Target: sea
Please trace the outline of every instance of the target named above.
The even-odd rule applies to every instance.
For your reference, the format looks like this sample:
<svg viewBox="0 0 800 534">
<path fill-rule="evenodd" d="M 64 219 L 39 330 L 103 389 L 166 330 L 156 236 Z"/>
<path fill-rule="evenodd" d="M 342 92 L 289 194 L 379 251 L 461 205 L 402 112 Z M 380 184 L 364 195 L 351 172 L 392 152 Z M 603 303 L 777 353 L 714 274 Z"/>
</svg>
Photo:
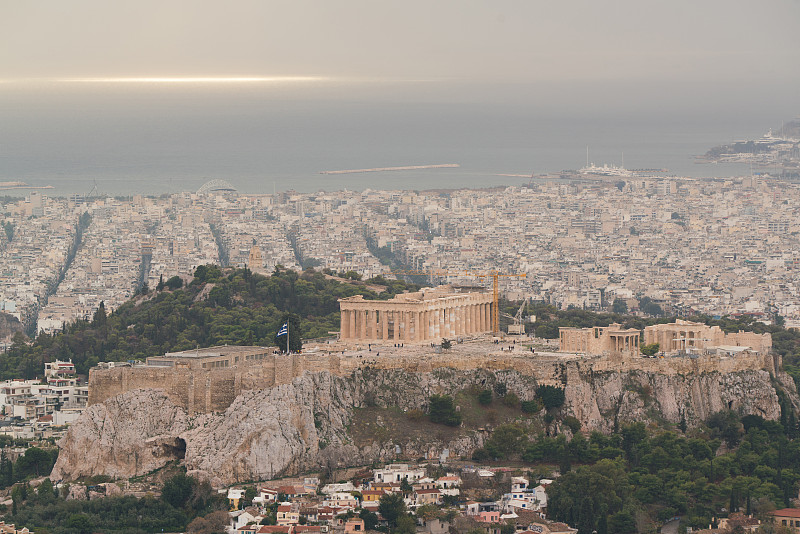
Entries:
<svg viewBox="0 0 800 534">
<path fill-rule="evenodd" d="M 389 81 L 185 82 L 135 82 L 111 80 L 52 80 L 0 83 L 0 182 L 20 181 L 35 187 L 50 186 L 45 195 L 95 194 L 117 196 L 195 191 L 212 178 L 228 181 L 243 194 L 294 190 L 307 193 L 334 190 L 479 188 L 530 183 L 529 176 L 580 168 L 589 162 L 668 170 L 669 175 L 704 177 L 742 176 L 752 171 L 740 165 L 699 164 L 695 158 L 716 145 L 740 139 L 755 139 L 797 113 L 797 97 L 788 92 L 761 102 L 759 106 L 743 106 L 743 100 L 760 97 L 754 89 L 720 96 L 712 91 L 645 86 L 617 87 L 610 84 L 468 84 L 453 80 Z M 327 175 L 320 171 L 458 163 L 459 168 L 448 168 Z M 23 196 L 27 189 L 0 190 L 0 195 Z"/>
</svg>

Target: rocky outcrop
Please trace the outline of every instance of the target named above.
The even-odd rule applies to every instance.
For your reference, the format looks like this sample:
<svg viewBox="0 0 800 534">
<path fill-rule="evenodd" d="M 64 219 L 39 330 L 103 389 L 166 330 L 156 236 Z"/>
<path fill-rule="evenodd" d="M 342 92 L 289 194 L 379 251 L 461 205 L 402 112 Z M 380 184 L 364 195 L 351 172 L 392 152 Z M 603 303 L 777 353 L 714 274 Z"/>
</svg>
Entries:
<svg viewBox="0 0 800 534">
<path fill-rule="evenodd" d="M 73 480 L 94 475 L 106 475 L 116 478 L 126 478 L 158 469 L 170 461 L 184 459 L 185 442 L 178 436 L 188 428 L 186 413 L 171 402 L 161 390 L 135 390 L 110 399 L 104 403 L 91 406 L 70 428 L 66 435 L 59 443 L 60 450 L 58 459 L 51 474 L 52 481 Z"/>
<path fill-rule="evenodd" d="M 24 326 L 17 318 L 9 314 L 0 311 L 0 339 L 11 339 L 14 334 L 18 332 L 23 332 Z"/>
<path fill-rule="evenodd" d="M 352 427 L 358 409 L 374 406 L 403 411 L 423 408 L 431 394 L 453 394 L 475 386 L 485 388 L 501 382 L 525 400 L 533 397 L 536 384 L 535 378 L 513 371 L 439 369 L 429 372 L 363 369 L 343 378 L 326 372 L 306 373 L 289 384 L 243 393 L 224 412 L 191 416 L 171 402 L 161 390 L 135 390 L 90 407 L 60 442 L 61 453 L 50 478 L 69 480 L 89 475 L 105 474 L 117 478 L 145 474 L 174 460 L 182 460 L 188 471 L 218 485 L 266 479 L 328 467 L 339 467 L 394 459 L 396 446 L 409 457 L 422 457 L 449 449 L 453 456 L 468 455 L 483 444 L 483 432 L 460 429 L 456 432 L 376 439 L 356 444 Z M 642 372 L 595 372 L 577 362 L 565 365 L 561 378 L 566 382 L 565 412 L 577 416 L 585 429 L 610 431 L 623 422 L 637 421 L 686 422 L 689 427 L 698 423 L 714 412 L 728 408 L 770 419 L 779 419 L 780 408 L 772 377 L 765 371 L 671 375 Z M 377 420 L 376 436 L 380 434 L 381 419 Z M 793 389 L 789 397 L 799 404 Z"/>
<path fill-rule="evenodd" d="M 706 373 L 694 375 L 668 375 L 639 372 L 621 373 L 616 372 L 594 373 L 570 369 L 565 390 L 567 411 L 572 413 L 581 421 L 584 429 L 610 432 L 623 423 L 634 421 L 659 421 L 677 424 L 684 422 L 690 427 L 696 426 L 718 411 L 731 409 L 742 414 L 754 414 L 770 420 L 779 420 L 781 411 L 778 397 L 770 375 L 767 371 L 745 371 L 734 373 Z"/>
</svg>

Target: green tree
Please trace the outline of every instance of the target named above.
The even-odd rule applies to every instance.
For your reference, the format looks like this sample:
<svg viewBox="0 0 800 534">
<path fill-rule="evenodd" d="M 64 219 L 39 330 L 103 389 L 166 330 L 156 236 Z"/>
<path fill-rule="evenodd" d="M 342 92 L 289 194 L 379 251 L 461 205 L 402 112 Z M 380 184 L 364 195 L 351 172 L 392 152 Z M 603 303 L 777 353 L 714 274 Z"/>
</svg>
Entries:
<svg viewBox="0 0 800 534">
<path fill-rule="evenodd" d="M 590 496 L 584 496 L 581 503 L 577 526 L 578 530 L 578 534 L 591 534 L 595 529 L 595 525 L 594 504 Z"/>
<path fill-rule="evenodd" d="M 175 290 L 181 288 L 183 285 L 183 281 L 181 277 L 176 275 L 170 278 L 166 281 L 165 286 L 171 290 Z"/>
<path fill-rule="evenodd" d="M 639 299 L 639 309 L 646 314 L 655 317 L 660 317 L 664 315 L 662 308 L 658 304 L 654 302 L 648 297 L 643 297 Z"/>
<path fill-rule="evenodd" d="M 389 524 L 392 527 L 396 526 L 398 519 L 406 513 L 406 506 L 402 494 L 398 493 L 392 493 L 381 496 L 378 509 L 380 514 Z"/>
<path fill-rule="evenodd" d="M 521 449 L 523 439 L 525 438 L 525 429 L 519 424 L 504 424 L 497 427 L 492 433 L 491 437 L 486 441 L 485 448 L 492 458 L 504 459 L 510 455 L 517 452 Z"/>
<path fill-rule="evenodd" d="M 576 417 L 572 416 L 566 416 L 563 421 L 565 425 L 569 428 L 572 433 L 574 434 L 578 433 L 581 427 L 581 423 Z"/>
<path fill-rule="evenodd" d="M 636 534 L 637 532 L 636 523 L 634 518 L 628 511 L 621 511 L 611 516 L 608 521 L 608 531 L 617 534 Z"/>
<path fill-rule="evenodd" d="M 77 534 L 91 534 L 94 530 L 94 523 L 90 516 L 84 513 L 77 513 L 69 516 L 66 521 L 64 526 Z"/>
<path fill-rule="evenodd" d="M 536 392 L 537 397 L 541 400 L 545 408 L 549 410 L 556 409 L 562 406 L 565 401 L 565 394 L 564 389 L 549 385 L 541 385 L 537 387 Z"/>
<path fill-rule="evenodd" d="M 492 401 L 492 391 L 489 389 L 482 389 L 479 393 L 477 398 L 481 405 L 488 406 Z"/>
<path fill-rule="evenodd" d="M 616 297 L 612 304 L 612 312 L 618 314 L 628 314 L 628 306 L 625 300 Z"/>
<path fill-rule="evenodd" d="M 456 411 L 452 397 L 444 395 L 434 395 L 429 398 L 429 418 L 432 422 L 449 426 L 460 426 L 462 421 L 461 415 Z"/>
<path fill-rule="evenodd" d="M 184 473 L 179 473 L 166 480 L 162 489 L 161 499 L 165 502 L 176 508 L 181 509 L 185 507 L 194 491 L 196 480 Z"/>
<path fill-rule="evenodd" d="M 396 525 L 392 532 L 396 534 L 416 534 L 416 524 L 413 518 L 406 514 L 404 514 L 397 518 Z"/>
<path fill-rule="evenodd" d="M 13 469 L 15 481 L 22 480 L 29 476 L 39 477 L 51 472 L 57 456 L 58 451 L 54 449 L 50 449 L 46 450 L 39 447 L 29 447 L 22 456 L 17 459 Z"/>
<path fill-rule="evenodd" d="M 8 242 L 12 241 L 14 237 L 14 224 L 8 221 L 3 223 L 3 226 Z"/>
<path fill-rule="evenodd" d="M 56 491 L 52 483 L 49 478 L 45 478 L 42 482 L 37 489 L 37 503 L 45 505 L 50 504 L 54 502 L 57 497 Z"/>
<path fill-rule="evenodd" d="M 359 513 L 359 517 L 365 522 L 365 529 L 368 531 L 376 529 L 378 524 L 378 516 L 373 512 L 362 508 Z"/>
<path fill-rule="evenodd" d="M 253 499 L 257 496 L 257 492 L 256 488 L 252 486 L 248 486 L 245 490 L 245 493 L 241 502 L 241 508 L 244 509 L 244 508 L 252 505 Z"/>
<path fill-rule="evenodd" d="M 508 392 L 502 397 L 502 401 L 503 405 L 511 408 L 515 408 L 520 405 L 520 401 L 518 396 L 513 392 Z"/>
<path fill-rule="evenodd" d="M 652 344 L 646 344 L 640 346 L 640 352 L 646 356 L 650 357 L 655 356 L 659 352 L 660 348 L 660 343 L 654 343 Z"/>
<path fill-rule="evenodd" d="M 425 504 L 416 509 L 416 516 L 422 519 L 427 522 L 440 517 L 441 513 L 438 507 L 432 504 Z"/>
<path fill-rule="evenodd" d="M 345 278 L 358 281 L 361 280 L 362 276 L 360 273 L 350 270 L 352 271 L 348 271 L 344 274 L 344 278 Z"/>
<path fill-rule="evenodd" d="M 526 413 L 536 413 L 542 409 L 542 405 L 538 401 L 534 400 L 528 401 L 521 401 L 521 410 Z"/>
<path fill-rule="evenodd" d="M 104 304 L 104 301 L 101 301 L 98 307 L 93 316 L 92 325 L 98 327 L 102 327 L 106 325 L 107 319 L 107 315 Z"/>
</svg>

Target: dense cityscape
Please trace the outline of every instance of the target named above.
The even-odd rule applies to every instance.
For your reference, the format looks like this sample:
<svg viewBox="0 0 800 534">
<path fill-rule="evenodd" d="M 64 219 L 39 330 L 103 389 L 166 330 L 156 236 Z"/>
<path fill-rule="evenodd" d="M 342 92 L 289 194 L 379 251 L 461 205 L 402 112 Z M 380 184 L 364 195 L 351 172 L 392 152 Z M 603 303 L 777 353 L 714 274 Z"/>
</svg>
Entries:
<svg viewBox="0 0 800 534">
<path fill-rule="evenodd" d="M 404 1 L 185 0 L 75 1 L 3 2 L 0 27 L 0 534 L 800 534 L 800 68 L 800 2 L 585 0 Z"/>
<path fill-rule="evenodd" d="M 800 292 L 796 278 L 800 229 L 800 206 L 796 184 L 756 176 L 730 179 L 648 178 L 599 181 L 535 180 L 528 184 L 488 190 L 321 192 L 315 194 L 237 195 L 230 185 L 196 194 L 124 198 L 49 198 L 36 191 L 23 200 L 4 203 L 2 310 L 20 319 L 29 332 L 56 332 L 76 319 L 89 319 L 101 303 L 111 311 L 145 287 L 153 288 L 174 276 L 188 277 L 202 264 L 245 265 L 257 272 L 270 272 L 278 265 L 356 274 L 362 278 L 394 277 L 393 270 L 410 269 L 425 273 L 427 283 L 481 284 L 472 273 L 500 270 L 527 276 L 503 281 L 507 299 L 542 301 L 565 307 L 605 310 L 618 298 L 632 311 L 644 297 L 668 314 L 698 312 L 714 316 L 752 314 L 767 322 L 779 316 L 789 323 L 800 319 Z"/>
</svg>

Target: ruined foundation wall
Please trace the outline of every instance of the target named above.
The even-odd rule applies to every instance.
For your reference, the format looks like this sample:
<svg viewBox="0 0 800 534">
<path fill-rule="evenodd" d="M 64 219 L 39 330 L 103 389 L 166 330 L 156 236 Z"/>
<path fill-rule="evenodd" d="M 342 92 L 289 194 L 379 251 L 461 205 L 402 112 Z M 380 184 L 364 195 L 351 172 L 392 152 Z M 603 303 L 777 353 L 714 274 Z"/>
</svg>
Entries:
<svg viewBox="0 0 800 534">
<path fill-rule="evenodd" d="M 101 403 L 107 399 L 131 390 L 145 388 L 162 389 L 172 402 L 192 413 L 224 412 L 238 395 L 247 390 L 258 390 L 276 385 L 287 384 L 306 371 L 329 371 L 334 374 L 339 374 L 338 355 L 301 354 L 289 356 L 274 355 L 249 365 L 210 369 L 198 369 L 142 366 L 138 367 L 92 368 L 89 375 L 89 405 Z"/>
<path fill-rule="evenodd" d="M 781 366 L 780 357 L 772 354 L 763 355 L 747 353 L 731 357 L 712 356 L 669 358 L 624 357 L 621 353 L 591 357 L 581 357 L 570 354 L 489 352 L 485 354 L 467 355 L 456 352 L 444 354 L 428 353 L 421 348 L 419 354 L 372 357 L 368 360 L 353 356 L 345 356 L 335 353 L 311 353 L 288 356 L 274 355 L 252 364 L 227 368 L 194 370 L 186 368 L 122 367 L 108 369 L 92 368 L 89 378 L 89 405 L 97 404 L 122 393 L 141 388 L 163 389 L 171 401 L 192 413 L 218 412 L 227 409 L 236 397 L 246 390 L 257 390 L 288 383 L 307 372 L 327 371 L 337 376 L 346 376 L 366 366 L 379 369 L 402 369 L 412 372 L 429 372 L 438 368 L 504 370 L 513 370 L 527 376 L 534 376 L 538 383 L 558 385 L 565 381 L 566 363 L 576 370 L 598 372 L 625 372 L 636 371 L 664 375 L 698 375 L 717 372 L 725 374 L 751 370 L 765 370 L 774 375 Z"/>
</svg>

